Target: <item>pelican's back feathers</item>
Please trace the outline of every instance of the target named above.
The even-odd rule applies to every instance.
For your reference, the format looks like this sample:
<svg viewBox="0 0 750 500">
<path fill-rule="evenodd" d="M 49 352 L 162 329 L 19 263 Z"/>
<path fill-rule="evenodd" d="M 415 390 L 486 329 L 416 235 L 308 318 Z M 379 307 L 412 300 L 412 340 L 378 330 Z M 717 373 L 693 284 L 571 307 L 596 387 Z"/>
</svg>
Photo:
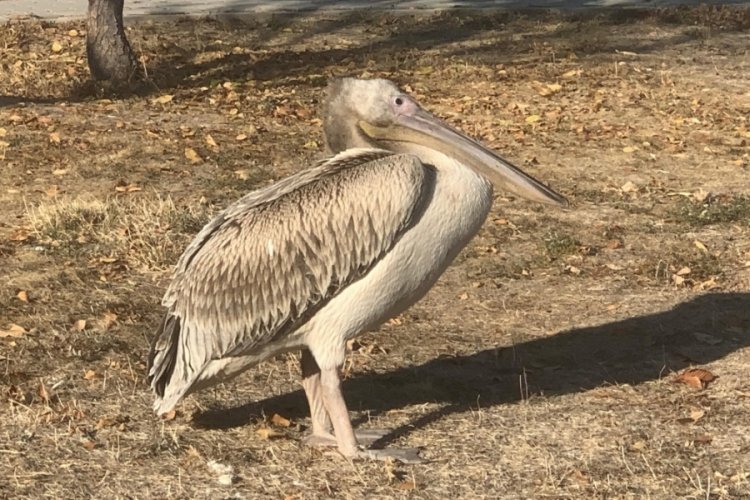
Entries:
<svg viewBox="0 0 750 500">
<path fill-rule="evenodd" d="M 265 188 L 252 192 L 227 208 L 201 230 L 181 257 L 163 301 L 168 311 L 153 341 L 149 358 L 149 381 L 157 397 L 155 408 L 158 412 L 169 411 L 190 388 L 210 360 L 252 354 L 254 349 L 297 329 L 349 284 L 365 275 L 415 221 L 425 204 L 425 168 L 416 157 L 374 149 L 352 149 L 344 152 Z"/>
</svg>

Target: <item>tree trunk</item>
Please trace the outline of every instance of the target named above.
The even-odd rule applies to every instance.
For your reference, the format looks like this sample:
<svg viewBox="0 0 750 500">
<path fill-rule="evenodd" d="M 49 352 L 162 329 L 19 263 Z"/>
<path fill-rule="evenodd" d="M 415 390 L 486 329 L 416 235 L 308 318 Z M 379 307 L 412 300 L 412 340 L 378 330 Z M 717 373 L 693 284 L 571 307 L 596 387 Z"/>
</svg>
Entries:
<svg viewBox="0 0 750 500">
<path fill-rule="evenodd" d="M 126 37 L 123 26 L 123 12 L 124 0 L 88 0 L 87 41 L 87 51 L 88 63 L 92 76 L 97 80 L 108 80 L 114 83 L 127 83 L 137 72 L 137 61 Z"/>
</svg>

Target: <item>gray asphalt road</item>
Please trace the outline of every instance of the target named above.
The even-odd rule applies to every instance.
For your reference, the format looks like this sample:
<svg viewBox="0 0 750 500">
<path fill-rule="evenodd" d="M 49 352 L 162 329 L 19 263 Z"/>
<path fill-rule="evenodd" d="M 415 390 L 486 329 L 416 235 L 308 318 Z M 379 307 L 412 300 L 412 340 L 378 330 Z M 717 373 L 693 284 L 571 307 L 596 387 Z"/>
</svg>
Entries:
<svg viewBox="0 0 750 500">
<path fill-rule="evenodd" d="M 374 0 L 370 1 L 358 0 L 333 1 L 329 0 L 130 0 L 125 0 L 125 16 L 129 18 L 158 15 L 205 15 L 265 13 L 292 11 L 322 12 L 341 11 L 356 9 L 397 10 L 442 10 L 457 7 L 484 8 L 557 8 L 566 10 L 615 6 L 654 7 L 679 4 L 750 4 L 748 1 L 734 0 L 569 0 L 484 0 L 462 1 L 434 0 Z M 32 16 L 52 20 L 81 18 L 85 15 L 87 4 L 86 0 L 0 0 L 0 21 L 16 17 Z"/>
</svg>

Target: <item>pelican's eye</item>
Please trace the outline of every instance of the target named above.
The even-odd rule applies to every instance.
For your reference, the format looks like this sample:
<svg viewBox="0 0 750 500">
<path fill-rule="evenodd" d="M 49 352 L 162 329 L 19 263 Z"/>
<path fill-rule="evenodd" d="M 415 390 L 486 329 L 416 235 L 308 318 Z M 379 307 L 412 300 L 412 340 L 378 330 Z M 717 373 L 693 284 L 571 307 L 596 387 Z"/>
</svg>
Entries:
<svg viewBox="0 0 750 500">
<path fill-rule="evenodd" d="M 418 106 L 412 99 L 407 96 L 403 94 L 399 94 L 392 97 L 390 101 L 391 103 L 391 110 L 398 115 L 411 115 L 418 110 Z"/>
</svg>

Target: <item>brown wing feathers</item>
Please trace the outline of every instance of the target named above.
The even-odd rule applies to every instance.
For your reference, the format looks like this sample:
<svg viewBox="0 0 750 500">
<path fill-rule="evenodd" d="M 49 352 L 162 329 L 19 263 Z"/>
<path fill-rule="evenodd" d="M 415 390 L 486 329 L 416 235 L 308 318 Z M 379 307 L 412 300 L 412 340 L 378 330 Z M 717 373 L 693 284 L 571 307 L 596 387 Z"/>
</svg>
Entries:
<svg viewBox="0 0 750 500">
<path fill-rule="evenodd" d="M 347 285 L 367 272 L 390 248 L 411 222 L 423 198 L 424 168 L 416 157 L 400 155 L 381 150 L 364 149 L 348 151 L 268 187 L 249 194 L 222 212 L 199 233 L 180 259 L 172 282 L 162 302 L 169 309 L 153 343 L 149 359 L 149 380 L 154 390 L 164 401 L 157 400 L 156 407 L 172 405 L 187 391 L 207 362 L 227 356 L 247 354 L 256 346 L 294 331 Z"/>
</svg>

